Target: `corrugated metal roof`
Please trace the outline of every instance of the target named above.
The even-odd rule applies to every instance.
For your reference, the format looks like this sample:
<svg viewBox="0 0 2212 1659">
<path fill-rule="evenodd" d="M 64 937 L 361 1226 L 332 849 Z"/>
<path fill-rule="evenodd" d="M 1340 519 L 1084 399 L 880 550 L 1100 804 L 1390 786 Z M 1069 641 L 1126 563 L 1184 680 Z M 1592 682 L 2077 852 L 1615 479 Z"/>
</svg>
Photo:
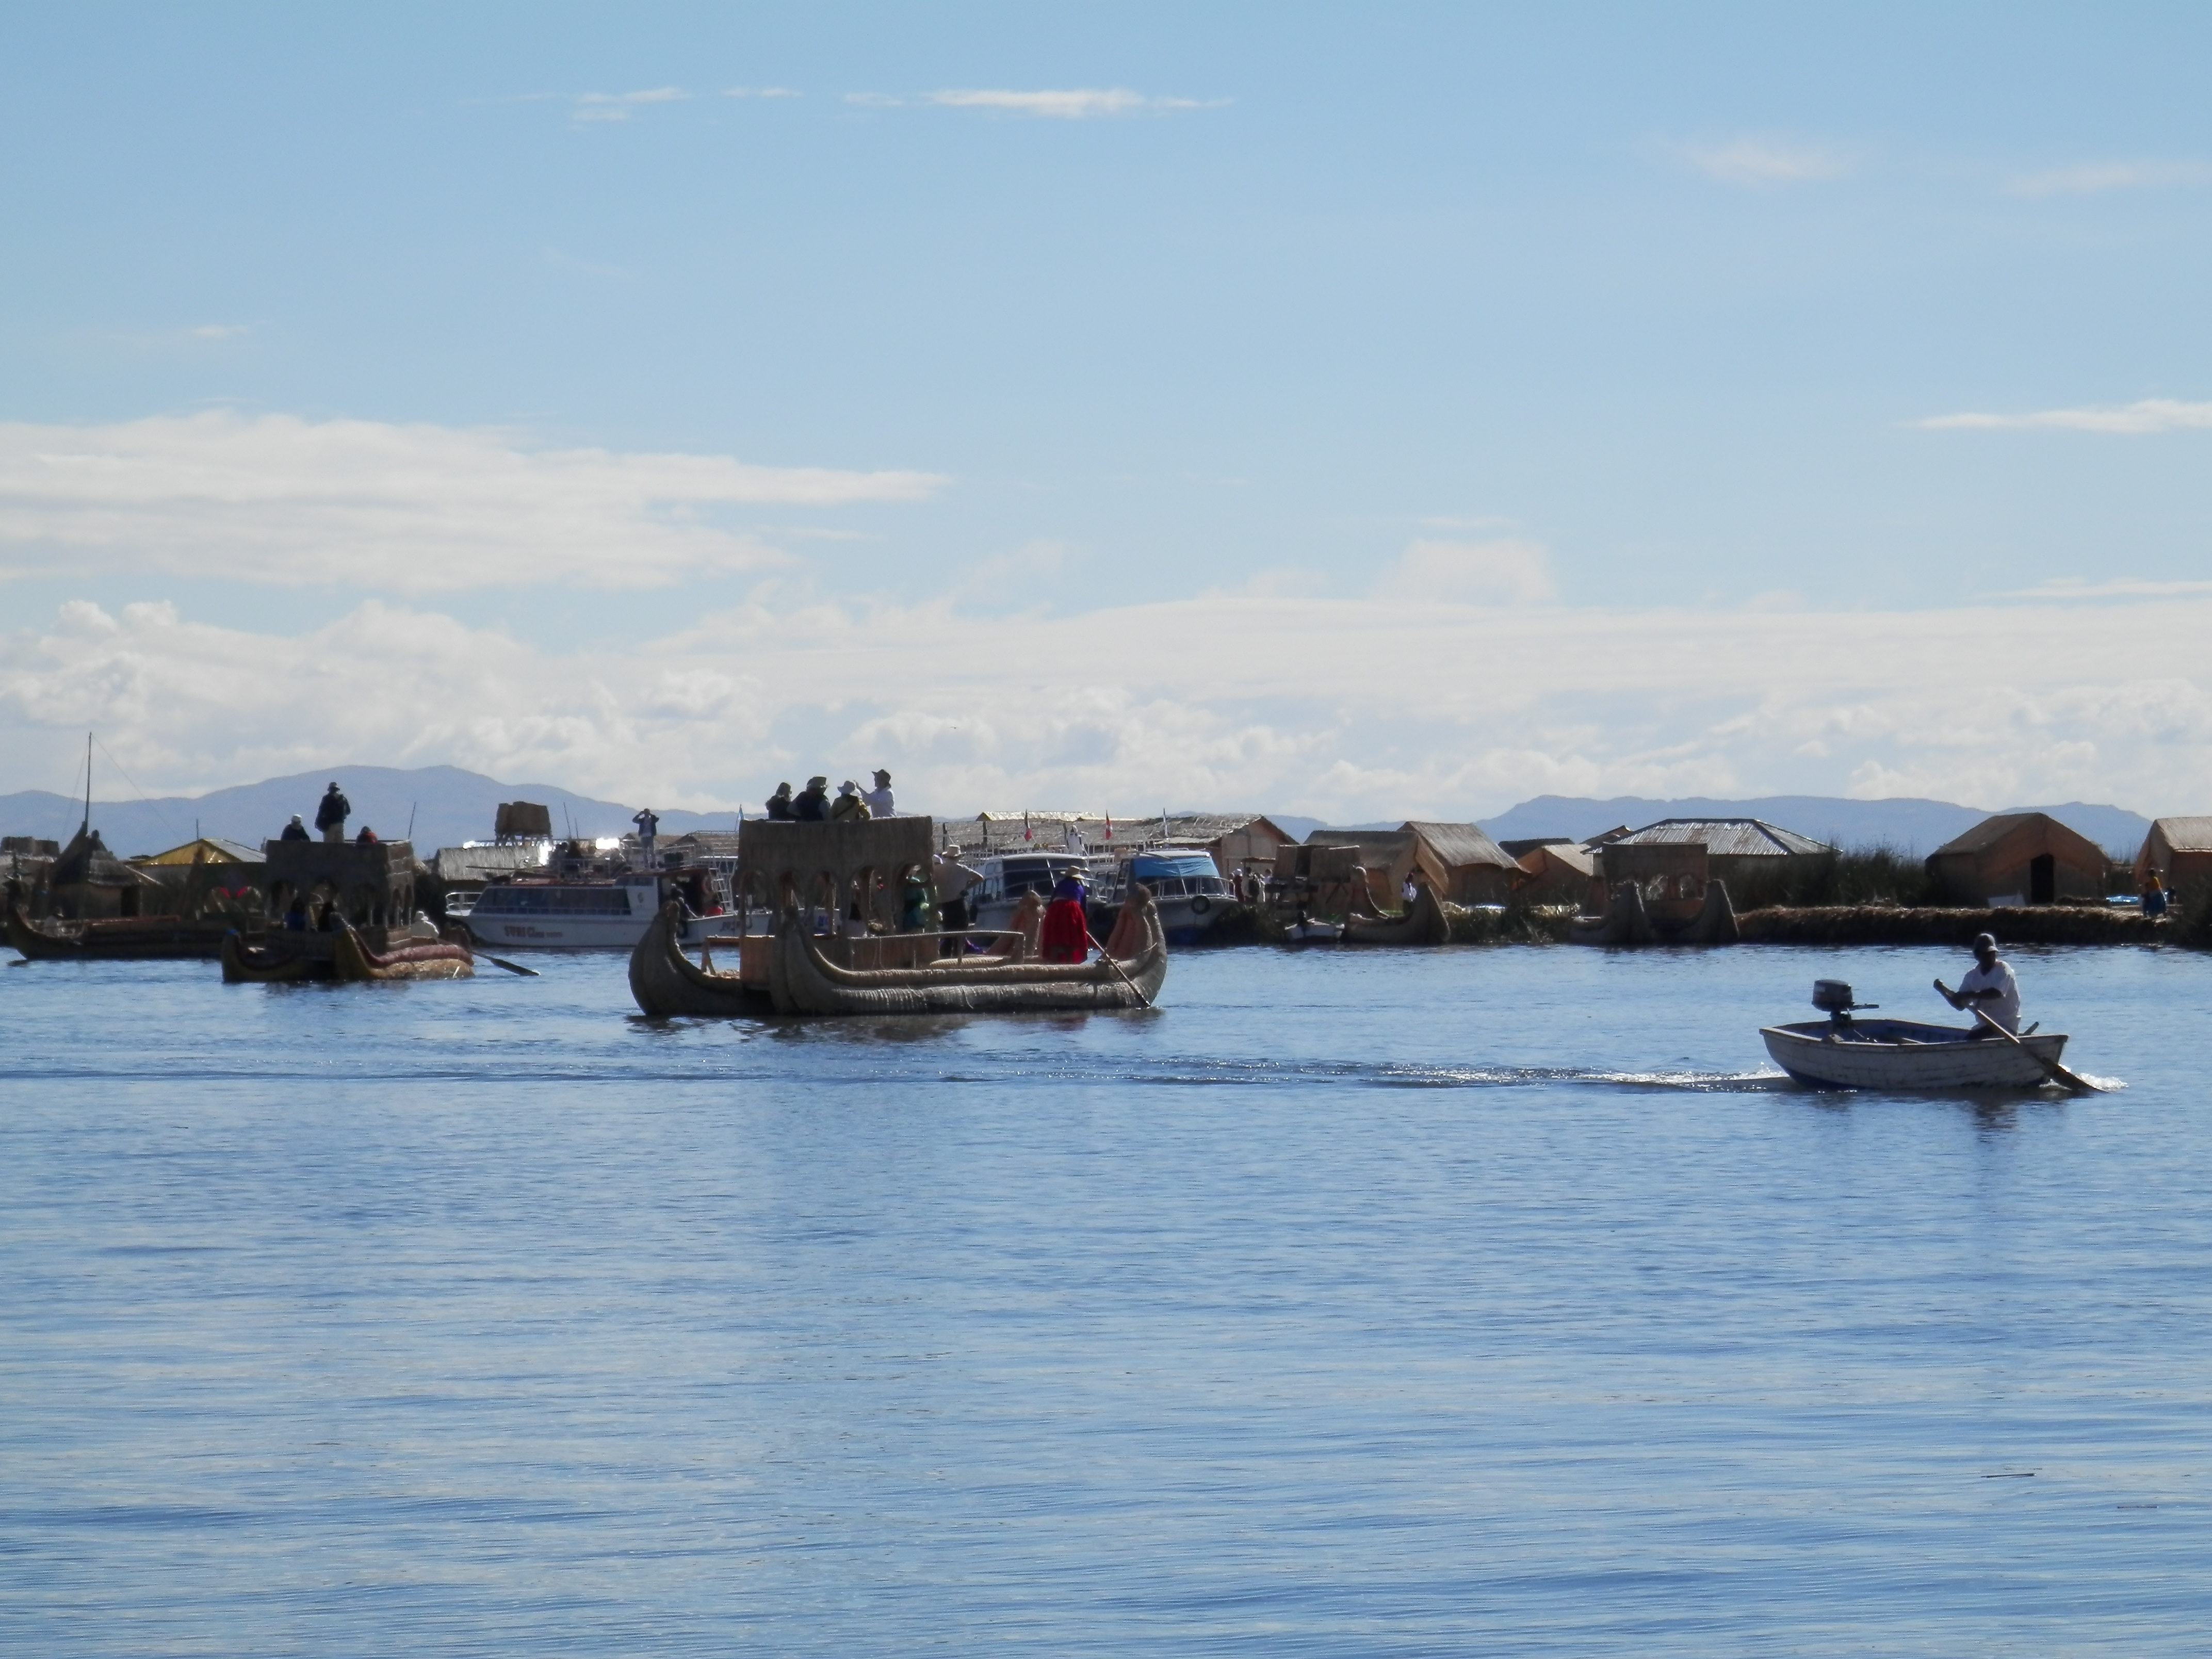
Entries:
<svg viewBox="0 0 2212 1659">
<path fill-rule="evenodd" d="M 1480 866 L 1518 869 L 1515 860 L 1485 832 L 1474 824 L 1409 820 L 1401 828 L 1417 836 L 1449 869 Z"/>
<path fill-rule="evenodd" d="M 1362 830 L 1322 828 L 1310 832 L 1305 839 L 1306 846 L 1355 847 L 1364 852 L 1387 853 L 1393 856 L 1411 844 L 1413 833 L 1406 830 Z"/>
<path fill-rule="evenodd" d="M 2212 817 L 2165 817 L 2155 821 L 2154 829 L 2160 832 L 2170 849 L 2178 853 L 2212 853 Z"/>
<path fill-rule="evenodd" d="M 1608 843 L 1614 846 L 1703 845 L 1709 855 L 1732 857 L 1817 855 L 1833 852 L 1833 848 L 1800 834 L 1753 818 L 1668 819 L 1637 830 Z"/>
</svg>

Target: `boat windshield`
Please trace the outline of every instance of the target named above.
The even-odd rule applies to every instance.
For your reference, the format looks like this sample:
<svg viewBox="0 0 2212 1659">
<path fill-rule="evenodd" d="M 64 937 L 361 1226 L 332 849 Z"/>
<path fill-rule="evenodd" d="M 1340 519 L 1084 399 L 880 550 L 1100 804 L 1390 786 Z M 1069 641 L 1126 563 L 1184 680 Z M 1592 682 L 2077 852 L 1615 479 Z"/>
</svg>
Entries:
<svg viewBox="0 0 2212 1659">
<path fill-rule="evenodd" d="M 514 884 L 488 886 L 476 902 L 472 914 L 478 915 L 547 915 L 629 916 L 633 911 L 628 888 L 612 885 L 567 886 Z"/>
<path fill-rule="evenodd" d="M 1160 897 L 1226 895 L 1227 889 L 1211 858 L 1204 854 L 1139 854 L 1132 860 L 1129 871 L 1131 879 L 1141 882 Z"/>
</svg>

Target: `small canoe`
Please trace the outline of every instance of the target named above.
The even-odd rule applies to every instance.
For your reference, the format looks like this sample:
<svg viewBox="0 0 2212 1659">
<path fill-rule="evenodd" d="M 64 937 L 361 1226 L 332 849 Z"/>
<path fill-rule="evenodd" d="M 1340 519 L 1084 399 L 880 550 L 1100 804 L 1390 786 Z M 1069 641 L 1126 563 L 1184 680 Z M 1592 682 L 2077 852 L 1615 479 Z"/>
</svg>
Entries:
<svg viewBox="0 0 2212 1659">
<path fill-rule="evenodd" d="M 125 960 L 211 959 L 219 955 L 223 938 L 234 924 L 230 920 L 195 921 L 176 916 L 132 917 L 71 921 L 33 921 L 20 904 L 9 905 L 5 920 L 6 941 L 27 960 Z"/>
<path fill-rule="evenodd" d="M 1400 915 L 1382 918 L 1348 917 L 1343 927 L 1342 939 L 1346 944 L 1415 946 L 1438 945 L 1450 942 L 1450 921 L 1429 887 L 1422 884 L 1407 910 Z"/>
<path fill-rule="evenodd" d="M 1328 943 L 1338 942 L 1342 939 L 1344 931 L 1340 924 L 1301 918 L 1287 925 L 1281 936 L 1282 941 L 1289 944 Z"/>
<path fill-rule="evenodd" d="M 2021 1037 L 2017 1045 L 1994 1036 L 1977 1039 L 1972 1030 L 1896 1019 L 1808 1022 L 1762 1029 L 1761 1035 L 1775 1063 L 1796 1080 L 1818 1087 L 1905 1091 L 2010 1090 L 2039 1087 L 2047 1079 L 2040 1060 L 2057 1061 L 2068 1039 L 2064 1034 L 2036 1034 Z"/>
</svg>

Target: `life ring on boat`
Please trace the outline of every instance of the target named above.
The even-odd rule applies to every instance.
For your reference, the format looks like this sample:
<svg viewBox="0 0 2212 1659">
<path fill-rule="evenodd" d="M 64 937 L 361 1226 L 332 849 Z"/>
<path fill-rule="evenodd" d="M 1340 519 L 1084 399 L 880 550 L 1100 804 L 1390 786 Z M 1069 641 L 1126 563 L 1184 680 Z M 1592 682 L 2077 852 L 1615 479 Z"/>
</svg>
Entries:
<svg viewBox="0 0 2212 1659">
<path fill-rule="evenodd" d="M 1209 913 L 1212 908 L 1211 900 L 1207 896 L 1200 895 L 1193 898 L 1189 906 L 1190 914 L 1195 916 L 1202 916 Z"/>
</svg>

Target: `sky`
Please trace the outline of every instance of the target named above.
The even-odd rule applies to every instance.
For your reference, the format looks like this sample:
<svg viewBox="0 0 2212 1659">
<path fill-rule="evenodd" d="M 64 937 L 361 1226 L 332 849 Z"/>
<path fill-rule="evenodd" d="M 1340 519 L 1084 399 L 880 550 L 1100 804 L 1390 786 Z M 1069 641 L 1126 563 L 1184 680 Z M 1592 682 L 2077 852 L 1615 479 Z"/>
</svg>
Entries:
<svg viewBox="0 0 2212 1659">
<path fill-rule="evenodd" d="M 127 776 L 114 793 L 195 792 L 333 763 L 444 764 L 674 806 L 757 804 L 779 781 L 892 770 L 903 805 L 943 811 L 1249 808 L 1344 820 L 1487 815 L 1535 793 L 1928 795 L 1986 806 L 2085 798 L 2156 813 L 2212 809 L 2212 9 L 2178 6 L 470 5 L 46 5 L 0 12 L 0 788 L 73 789 L 88 728 Z"/>
</svg>

